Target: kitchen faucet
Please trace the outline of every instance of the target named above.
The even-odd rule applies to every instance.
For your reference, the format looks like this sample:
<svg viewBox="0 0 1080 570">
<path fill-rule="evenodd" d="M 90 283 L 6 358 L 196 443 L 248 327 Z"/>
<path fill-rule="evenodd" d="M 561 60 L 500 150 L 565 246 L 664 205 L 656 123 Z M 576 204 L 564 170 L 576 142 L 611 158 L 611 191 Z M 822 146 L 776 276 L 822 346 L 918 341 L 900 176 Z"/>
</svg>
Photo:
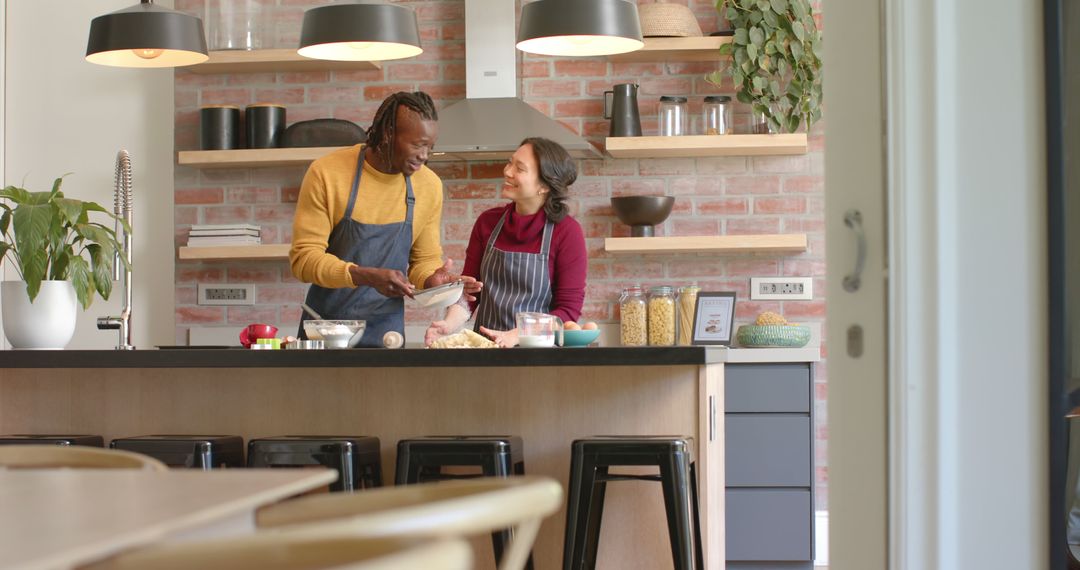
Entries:
<svg viewBox="0 0 1080 570">
<path fill-rule="evenodd" d="M 122 249 L 115 252 L 113 280 L 120 280 L 121 267 L 123 267 L 123 307 L 119 316 L 98 317 L 97 322 L 98 330 L 115 329 L 119 331 L 119 343 L 116 350 L 133 350 L 131 324 L 132 294 L 131 272 L 132 234 L 126 229 L 132 227 L 132 215 L 133 211 L 131 163 L 129 153 L 125 150 L 120 150 L 117 155 L 115 170 L 114 205 L 114 213 L 117 217 L 115 228 L 117 235 L 123 234 Z M 125 263 L 121 264 L 120 255 L 124 256 Z M 121 223 L 121 218 L 126 224 Z"/>
</svg>

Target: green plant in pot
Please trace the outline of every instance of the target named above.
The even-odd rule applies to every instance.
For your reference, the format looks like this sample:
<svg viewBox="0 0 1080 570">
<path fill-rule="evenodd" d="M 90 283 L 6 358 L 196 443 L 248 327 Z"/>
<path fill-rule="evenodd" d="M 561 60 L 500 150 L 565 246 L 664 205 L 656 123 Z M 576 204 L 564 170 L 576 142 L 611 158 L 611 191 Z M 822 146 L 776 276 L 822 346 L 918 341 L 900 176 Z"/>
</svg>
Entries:
<svg viewBox="0 0 1080 570">
<path fill-rule="evenodd" d="M 116 253 L 122 247 L 113 228 L 90 220 L 91 213 L 100 212 L 112 221 L 119 221 L 129 233 L 130 227 L 100 205 L 66 197 L 60 190 L 63 177 L 56 179 L 50 192 L 34 192 L 10 185 L 0 192 L 0 259 L 11 259 L 23 281 L 4 282 L 3 290 L 4 331 L 12 345 L 18 348 L 62 348 L 70 340 L 76 317 L 76 302 L 86 310 L 98 293 L 107 300 L 111 292 Z M 62 341 L 40 338 L 47 336 L 61 339 L 69 326 L 71 331 Z M 24 335 L 13 327 L 29 327 Z"/>
<path fill-rule="evenodd" d="M 752 132 L 788 132 L 795 132 L 804 124 L 808 128 L 821 117 L 822 83 L 821 37 L 808 0 L 716 0 L 717 11 L 730 23 L 734 33 L 732 41 L 721 45 L 720 54 L 732 56 L 731 64 L 724 70 L 711 73 L 705 79 L 719 86 L 726 74 L 732 78 L 736 89 L 736 97 L 740 102 L 751 105 L 754 116 L 751 126 Z"/>
</svg>

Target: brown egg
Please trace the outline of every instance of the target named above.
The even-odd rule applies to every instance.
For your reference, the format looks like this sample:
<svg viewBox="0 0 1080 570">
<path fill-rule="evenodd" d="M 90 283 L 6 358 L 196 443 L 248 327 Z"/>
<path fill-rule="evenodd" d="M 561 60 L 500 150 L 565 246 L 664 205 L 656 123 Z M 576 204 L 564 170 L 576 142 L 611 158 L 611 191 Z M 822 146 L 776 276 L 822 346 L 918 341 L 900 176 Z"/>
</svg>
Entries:
<svg viewBox="0 0 1080 570">
<path fill-rule="evenodd" d="M 598 325 L 594 322 L 590 321 L 581 326 L 582 330 L 594 330 L 598 328 Z"/>
<path fill-rule="evenodd" d="M 581 328 L 576 322 L 572 321 L 568 321 L 564 323 L 564 329 L 567 330 L 581 330 L 582 326 Z"/>
</svg>

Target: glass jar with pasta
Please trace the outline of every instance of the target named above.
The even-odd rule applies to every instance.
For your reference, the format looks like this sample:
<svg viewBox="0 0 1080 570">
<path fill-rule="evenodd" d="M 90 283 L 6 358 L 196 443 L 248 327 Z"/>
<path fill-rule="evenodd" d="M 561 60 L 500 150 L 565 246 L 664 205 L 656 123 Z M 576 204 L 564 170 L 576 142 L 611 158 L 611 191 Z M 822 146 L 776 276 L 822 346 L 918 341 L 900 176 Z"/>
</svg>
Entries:
<svg viewBox="0 0 1080 570">
<path fill-rule="evenodd" d="M 648 345 L 653 346 L 674 346 L 676 337 L 676 323 L 674 289 L 669 286 L 650 287 L 648 298 Z"/>
<path fill-rule="evenodd" d="M 696 309 L 696 303 L 700 287 L 696 286 L 684 286 L 679 289 L 677 302 L 678 338 L 678 344 L 682 346 L 687 346 L 692 344 L 694 318 Z"/>
<path fill-rule="evenodd" d="M 647 338 L 646 333 L 647 329 L 646 302 L 642 288 L 638 285 L 634 285 L 623 290 L 619 300 L 620 310 L 620 341 L 623 346 L 646 346 Z"/>
</svg>

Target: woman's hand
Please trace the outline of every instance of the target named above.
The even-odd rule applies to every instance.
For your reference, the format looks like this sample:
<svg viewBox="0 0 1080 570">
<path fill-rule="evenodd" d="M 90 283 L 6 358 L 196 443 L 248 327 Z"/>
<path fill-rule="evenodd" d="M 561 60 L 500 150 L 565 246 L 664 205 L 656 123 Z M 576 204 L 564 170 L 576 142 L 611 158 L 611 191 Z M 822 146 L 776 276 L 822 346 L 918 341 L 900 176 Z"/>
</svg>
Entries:
<svg viewBox="0 0 1080 570">
<path fill-rule="evenodd" d="M 483 285 L 473 277 L 452 273 L 454 261 L 448 257 L 443 266 L 436 270 L 424 283 L 425 288 L 429 288 L 460 280 L 464 282 L 463 295 L 467 301 L 472 302 L 476 300 L 474 295 L 480 291 Z"/>
<path fill-rule="evenodd" d="M 354 283 L 359 286 L 365 285 L 373 288 L 382 295 L 389 298 L 413 297 L 414 286 L 410 283 L 405 275 L 400 271 L 389 269 L 364 267 L 353 265 L 350 268 L 350 274 Z"/>
<path fill-rule="evenodd" d="M 514 347 L 518 345 L 518 331 L 516 328 L 508 331 L 501 331 L 489 329 L 481 326 L 479 330 L 496 343 L 499 347 L 506 348 Z"/>
</svg>

